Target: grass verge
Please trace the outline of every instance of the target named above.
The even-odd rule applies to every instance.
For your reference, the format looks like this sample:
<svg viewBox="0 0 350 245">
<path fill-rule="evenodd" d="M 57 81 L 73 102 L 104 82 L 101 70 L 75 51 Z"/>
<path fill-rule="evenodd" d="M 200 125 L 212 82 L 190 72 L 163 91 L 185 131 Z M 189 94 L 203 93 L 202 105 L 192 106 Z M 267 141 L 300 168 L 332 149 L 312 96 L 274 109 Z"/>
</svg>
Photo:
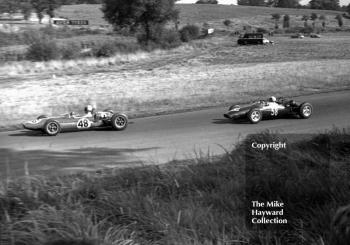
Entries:
<svg viewBox="0 0 350 245">
<path fill-rule="evenodd" d="M 329 225 L 337 208 L 350 202 L 349 188 L 350 184 L 348 163 L 350 159 L 350 136 L 348 130 L 334 129 L 313 137 L 290 141 L 285 136 L 267 132 L 249 136 L 237 145 L 234 150 L 215 160 L 211 160 L 204 158 L 196 159 L 194 163 L 175 163 L 162 166 L 152 166 L 134 169 L 125 169 L 93 176 L 84 174 L 58 177 L 28 176 L 15 180 L 7 179 L 0 183 L 0 240 L 1 244 L 124 244 L 297 244 L 302 241 L 306 244 L 336 244 L 332 241 L 331 230 L 339 227 Z M 250 212 L 248 203 L 251 198 L 262 201 L 281 200 L 286 204 L 285 209 L 288 225 L 280 229 L 271 229 L 259 226 L 249 226 L 246 214 Z M 262 152 L 250 147 L 253 141 L 264 143 L 283 141 L 287 143 L 287 150 Z"/>
</svg>

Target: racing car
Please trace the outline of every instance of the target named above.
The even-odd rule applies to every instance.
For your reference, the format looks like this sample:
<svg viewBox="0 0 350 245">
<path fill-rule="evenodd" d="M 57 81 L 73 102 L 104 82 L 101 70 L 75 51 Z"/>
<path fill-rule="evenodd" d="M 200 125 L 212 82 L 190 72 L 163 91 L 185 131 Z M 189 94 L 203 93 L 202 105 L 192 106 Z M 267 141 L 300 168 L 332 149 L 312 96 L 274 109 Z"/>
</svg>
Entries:
<svg viewBox="0 0 350 245">
<path fill-rule="evenodd" d="M 90 105 L 85 108 L 86 115 L 82 116 L 73 112 L 72 112 L 58 116 L 54 116 L 40 115 L 36 119 L 28 121 L 23 123 L 23 126 L 25 129 L 41 131 L 46 134 L 50 136 L 54 136 L 63 131 L 85 130 L 97 128 L 107 127 L 111 127 L 115 130 L 119 131 L 123 130 L 127 127 L 128 123 L 128 118 L 125 114 L 119 113 L 114 113 L 114 111 L 107 109 L 103 111 L 94 112 Z"/>
<path fill-rule="evenodd" d="M 307 102 L 299 103 L 294 100 L 289 100 L 282 97 L 277 99 L 273 96 L 266 100 L 262 100 L 254 102 L 247 106 L 242 107 L 238 105 L 234 105 L 229 108 L 228 112 L 224 114 L 224 117 L 231 119 L 247 119 L 254 124 L 259 123 L 263 119 L 272 119 L 290 116 L 298 116 L 304 119 L 310 118 L 313 112 L 313 108 L 311 104 Z"/>
</svg>

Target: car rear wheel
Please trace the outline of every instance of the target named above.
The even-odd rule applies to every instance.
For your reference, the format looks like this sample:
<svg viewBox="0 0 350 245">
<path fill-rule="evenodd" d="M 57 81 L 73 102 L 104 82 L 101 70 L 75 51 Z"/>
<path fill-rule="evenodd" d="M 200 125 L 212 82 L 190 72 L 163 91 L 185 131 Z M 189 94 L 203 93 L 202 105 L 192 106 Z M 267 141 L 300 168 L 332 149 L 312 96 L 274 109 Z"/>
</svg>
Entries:
<svg viewBox="0 0 350 245">
<path fill-rule="evenodd" d="M 45 123 L 43 131 L 48 135 L 51 136 L 56 136 L 60 131 L 61 130 L 60 125 L 57 121 L 51 120 L 47 120 L 47 122 Z"/>
<path fill-rule="evenodd" d="M 301 118 L 306 119 L 310 117 L 311 117 L 313 110 L 313 108 L 311 104 L 309 103 L 303 103 L 302 105 L 301 103 L 299 110 L 299 114 Z"/>
<path fill-rule="evenodd" d="M 262 117 L 262 114 L 260 110 L 254 109 L 248 112 L 248 119 L 249 119 L 251 123 L 255 124 L 261 121 Z"/>
<path fill-rule="evenodd" d="M 111 123 L 113 128 L 116 130 L 120 131 L 125 129 L 126 128 L 128 124 L 128 120 L 126 116 L 122 114 L 114 114 L 111 119 Z"/>
</svg>

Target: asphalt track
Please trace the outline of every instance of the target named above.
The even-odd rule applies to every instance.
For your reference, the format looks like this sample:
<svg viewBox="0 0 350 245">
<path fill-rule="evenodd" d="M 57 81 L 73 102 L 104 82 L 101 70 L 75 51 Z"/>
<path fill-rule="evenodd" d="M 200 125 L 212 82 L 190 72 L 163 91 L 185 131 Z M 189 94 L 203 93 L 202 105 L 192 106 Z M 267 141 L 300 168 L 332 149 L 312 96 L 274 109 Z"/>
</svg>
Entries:
<svg viewBox="0 0 350 245">
<path fill-rule="evenodd" d="M 3 132 L 0 133 L 0 178 L 9 175 L 23 175 L 27 170 L 31 174 L 43 172 L 47 174 L 70 173 L 82 170 L 94 170 L 103 168 L 133 166 L 147 164 L 161 164 L 175 159 L 179 160 L 209 154 L 214 155 L 224 153 L 224 149 L 230 150 L 238 140 L 249 134 L 267 130 L 284 133 L 309 134 L 322 132 L 333 127 L 346 128 L 350 127 L 350 91 L 339 91 L 341 92 L 324 93 L 306 96 L 301 96 L 295 99 L 301 101 L 307 101 L 313 104 L 314 108 L 313 116 L 308 120 L 292 118 L 275 120 L 266 120 L 254 125 L 249 123 L 229 121 L 222 116 L 227 108 L 216 108 L 191 112 L 141 118 L 131 120 L 126 131 L 118 132 L 106 129 L 91 131 L 62 133 L 55 137 L 45 136 L 39 133 L 24 130 Z"/>
</svg>

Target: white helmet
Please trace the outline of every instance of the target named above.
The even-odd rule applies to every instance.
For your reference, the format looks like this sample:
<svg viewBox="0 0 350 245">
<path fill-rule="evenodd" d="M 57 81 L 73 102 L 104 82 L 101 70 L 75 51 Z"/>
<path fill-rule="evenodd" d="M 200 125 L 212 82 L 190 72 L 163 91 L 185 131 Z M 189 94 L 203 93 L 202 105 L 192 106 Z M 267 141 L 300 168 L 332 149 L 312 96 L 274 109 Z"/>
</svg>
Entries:
<svg viewBox="0 0 350 245">
<path fill-rule="evenodd" d="M 276 97 L 272 96 L 269 98 L 269 102 L 276 102 L 277 101 Z"/>
<path fill-rule="evenodd" d="M 84 109 L 85 113 L 92 113 L 93 112 L 93 108 L 92 105 L 87 105 Z"/>
</svg>

